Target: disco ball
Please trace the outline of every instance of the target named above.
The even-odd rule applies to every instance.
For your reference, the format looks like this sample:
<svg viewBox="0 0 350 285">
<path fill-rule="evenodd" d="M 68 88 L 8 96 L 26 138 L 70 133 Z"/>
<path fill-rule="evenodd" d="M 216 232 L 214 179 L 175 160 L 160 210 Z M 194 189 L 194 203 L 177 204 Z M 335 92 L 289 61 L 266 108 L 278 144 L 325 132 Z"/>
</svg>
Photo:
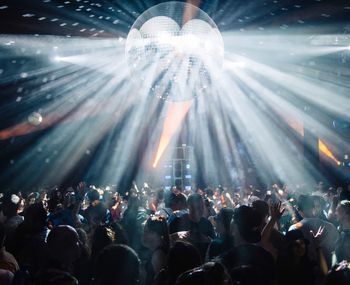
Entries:
<svg viewBox="0 0 350 285">
<path fill-rule="evenodd" d="M 131 28 L 126 41 L 125 52 L 127 62 L 133 78 L 140 80 L 148 93 L 163 99 L 171 101 L 180 101 L 192 99 L 201 95 L 210 87 L 221 69 L 224 55 L 224 47 L 223 40 L 217 26 L 209 16 L 202 10 L 188 3 L 178 2 L 165 2 L 152 7 L 140 15 Z"/>
<path fill-rule="evenodd" d="M 36 112 L 31 113 L 28 117 L 28 120 L 29 124 L 34 125 L 32 126 L 36 126 L 40 125 L 43 119 L 40 113 Z"/>
</svg>

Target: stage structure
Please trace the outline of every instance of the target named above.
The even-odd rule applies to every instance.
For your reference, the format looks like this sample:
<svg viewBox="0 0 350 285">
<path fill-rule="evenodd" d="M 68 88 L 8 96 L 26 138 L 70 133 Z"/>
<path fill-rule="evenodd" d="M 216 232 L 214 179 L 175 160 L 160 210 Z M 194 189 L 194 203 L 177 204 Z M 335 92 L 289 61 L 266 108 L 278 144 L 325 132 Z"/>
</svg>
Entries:
<svg viewBox="0 0 350 285">
<path fill-rule="evenodd" d="M 195 169 L 194 160 L 194 156 L 193 147 L 184 144 L 181 146 L 170 149 L 171 156 L 170 159 L 165 160 L 163 165 L 164 169 L 164 184 L 165 190 L 170 190 L 174 186 L 178 187 L 184 190 L 190 190 L 194 181 Z"/>
</svg>

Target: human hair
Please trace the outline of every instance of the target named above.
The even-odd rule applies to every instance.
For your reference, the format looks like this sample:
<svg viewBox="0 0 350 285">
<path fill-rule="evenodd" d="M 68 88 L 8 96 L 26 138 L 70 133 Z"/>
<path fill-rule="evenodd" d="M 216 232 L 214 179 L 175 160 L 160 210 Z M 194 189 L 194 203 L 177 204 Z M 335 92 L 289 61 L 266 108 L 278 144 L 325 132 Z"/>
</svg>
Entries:
<svg viewBox="0 0 350 285">
<path fill-rule="evenodd" d="M 269 207 L 268 203 L 262 200 L 256 200 L 252 202 L 252 208 L 255 209 L 261 218 L 262 222 L 269 214 Z"/>
<path fill-rule="evenodd" d="M 302 194 L 302 195 L 299 196 L 297 205 L 299 210 L 304 212 L 312 210 L 315 207 L 313 198 L 311 196 Z"/>
<path fill-rule="evenodd" d="M 188 206 L 191 206 L 195 204 L 204 203 L 203 197 L 199 194 L 196 193 L 192 194 L 188 197 L 187 202 Z"/>
<path fill-rule="evenodd" d="M 175 205 L 176 201 L 176 195 L 175 193 L 171 191 L 166 191 L 164 195 L 164 199 L 165 207 L 171 208 Z"/>
<path fill-rule="evenodd" d="M 88 191 L 87 196 L 89 201 L 92 202 L 100 199 L 100 195 L 98 191 L 95 189 L 91 189 L 93 190 Z"/>
<path fill-rule="evenodd" d="M 221 208 L 219 212 L 216 217 L 216 220 L 220 220 L 222 223 L 226 231 L 227 232 L 231 231 L 230 230 L 231 221 L 234 213 L 234 210 L 229 208 Z"/>
<path fill-rule="evenodd" d="M 248 206 L 243 205 L 236 209 L 233 215 L 233 222 L 237 227 L 240 234 L 244 240 L 250 243 L 255 243 L 259 242 L 261 238 L 261 234 L 259 228 L 260 222 L 260 218 L 257 212 L 252 208 Z"/>
<path fill-rule="evenodd" d="M 72 227 L 68 225 L 60 225 L 53 228 L 50 232 L 47 237 L 47 246 L 48 252 L 51 258 L 63 264 L 65 263 L 70 264 L 77 260 L 79 256 L 80 252 L 79 250 L 80 246 L 79 240 L 79 236 L 76 230 Z"/>
<path fill-rule="evenodd" d="M 345 215 L 349 217 L 350 219 L 350 200 L 342 200 L 341 202 L 340 200 L 339 207 L 341 207 L 344 211 Z"/>
<path fill-rule="evenodd" d="M 131 248 L 125 245 L 113 245 L 108 246 L 103 249 L 97 257 L 95 264 L 95 277 L 98 285 L 110 284 L 127 285 L 135 285 L 139 283 L 139 271 L 140 261 L 135 251 Z"/>
<path fill-rule="evenodd" d="M 187 199 L 185 195 L 182 193 L 178 193 L 180 194 L 177 194 L 175 198 L 175 202 L 178 207 L 183 208 L 183 207 L 185 208 L 187 203 Z"/>
<path fill-rule="evenodd" d="M 183 241 L 177 241 L 170 249 L 167 262 L 167 266 L 169 277 L 170 282 L 167 284 L 175 284 L 177 277 L 188 270 L 198 267 L 202 264 L 200 254 L 197 248 L 191 244 L 187 242 Z"/>
<path fill-rule="evenodd" d="M 41 229 L 40 228 L 45 226 L 46 224 L 47 217 L 47 213 L 42 203 L 38 202 L 27 207 L 24 213 L 25 222 L 28 222 L 37 229 Z"/>
<path fill-rule="evenodd" d="M 106 226 L 98 226 L 95 230 L 92 239 L 91 254 L 92 258 L 95 258 L 103 248 L 113 243 L 115 239 L 115 234 L 112 229 Z"/>
<path fill-rule="evenodd" d="M 162 216 L 151 215 L 147 220 L 145 224 L 145 228 L 146 228 L 150 231 L 154 232 L 162 239 L 163 243 L 163 247 L 167 253 L 167 250 L 168 252 L 170 246 L 170 242 L 168 226 L 166 220 L 166 218 Z"/>
<path fill-rule="evenodd" d="M 228 278 L 228 276 L 225 271 L 225 268 L 220 263 L 216 262 L 209 262 L 198 268 L 195 268 L 184 273 L 177 279 L 176 285 L 223 285 Z"/>
<path fill-rule="evenodd" d="M 2 208 L 4 215 L 8 218 L 9 218 L 16 215 L 18 210 L 20 206 L 20 199 L 17 195 L 13 194 L 6 194 L 4 197 L 4 202 L 3 200 Z"/>
</svg>

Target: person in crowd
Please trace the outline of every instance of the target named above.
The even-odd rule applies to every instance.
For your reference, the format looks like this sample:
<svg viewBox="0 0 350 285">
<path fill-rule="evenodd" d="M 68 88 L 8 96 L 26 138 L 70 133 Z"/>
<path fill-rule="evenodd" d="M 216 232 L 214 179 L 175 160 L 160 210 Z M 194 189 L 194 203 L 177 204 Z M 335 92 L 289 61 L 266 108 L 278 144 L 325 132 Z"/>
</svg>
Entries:
<svg viewBox="0 0 350 285">
<path fill-rule="evenodd" d="M 0 284 L 3 285 L 11 285 L 13 284 L 14 276 L 14 275 L 11 271 L 3 269 L 0 269 Z"/>
<path fill-rule="evenodd" d="M 169 230 L 171 234 L 182 231 L 189 231 L 192 229 L 196 229 L 202 234 L 208 237 L 213 238 L 215 237 L 215 233 L 214 229 L 212 225 L 208 219 L 203 217 L 204 211 L 204 201 L 201 195 L 197 194 L 193 194 L 189 196 L 187 201 L 189 213 L 185 214 L 180 217 L 176 217 L 169 225 Z"/>
<path fill-rule="evenodd" d="M 90 285 L 91 280 L 92 276 L 91 264 L 90 260 L 92 260 L 90 247 L 89 245 L 90 241 L 88 240 L 88 236 L 84 229 L 80 228 L 75 228 L 76 232 L 78 233 L 79 239 L 79 248 L 80 252 L 79 257 L 74 263 L 73 268 L 74 266 L 74 270 L 73 274 L 79 282 L 79 285 Z"/>
<path fill-rule="evenodd" d="M 336 215 L 339 222 L 341 226 L 341 231 L 339 237 L 336 244 L 335 253 L 336 260 L 338 263 L 345 260 L 346 261 L 350 262 L 350 201 L 346 200 L 342 200 L 339 204 L 336 209 Z"/>
<path fill-rule="evenodd" d="M 94 230 L 97 226 L 105 224 L 108 220 L 108 210 L 105 206 L 100 199 L 100 193 L 95 189 L 90 189 L 92 190 L 88 191 L 87 196 L 89 201 L 89 205 L 87 208 L 84 212 L 83 216 L 87 219 L 89 226 L 90 224 L 90 231 L 92 234 Z"/>
<path fill-rule="evenodd" d="M 215 221 L 215 225 L 216 225 L 215 229 L 218 235 L 218 237 L 212 240 L 208 248 L 207 259 L 211 260 L 212 259 L 228 251 L 233 248 L 234 244 L 234 240 L 230 229 L 231 221 L 233 216 L 234 210 L 227 208 L 222 208 L 216 216 Z"/>
<path fill-rule="evenodd" d="M 172 234 L 172 240 L 184 239 L 197 247 L 201 255 L 203 262 L 205 259 L 206 253 L 211 239 L 216 236 L 213 226 L 208 219 L 203 217 L 204 209 L 204 201 L 201 195 L 197 194 L 193 194 L 189 196 L 187 203 L 189 211 L 188 213 L 174 219 L 169 225 L 169 229 Z"/>
<path fill-rule="evenodd" d="M 166 217 L 168 225 L 169 224 L 177 217 L 181 217 L 183 215 L 188 213 L 187 208 L 186 200 L 186 196 L 182 193 L 175 194 L 174 192 L 170 191 L 168 191 L 165 196 L 165 207 L 160 209 L 157 213 L 157 215 L 161 215 Z"/>
<path fill-rule="evenodd" d="M 26 267 L 33 276 L 40 267 L 46 255 L 46 241 L 49 231 L 46 225 L 47 213 L 42 203 L 36 203 L 26 207 L 24 214 L 24 222 L 20 224 L 16 230 L 11 244 L 12 246 L 10 251 L 15 257 L 19 264 Z"/>
<path fill-rule="evenodd" d="M 215 205 L 213 203 L 207 196 L 204 200 L 204 210 L 203 217 L 207 218 L 212 217 L 216 215 L 216 213 L 213 206 Z"/>
<path fill-rule="evenodd" d="M 177 196 L 174 192 L 170 191 L 166 191 L 164 194 L 164 207 L 159 208 L 157 212 L 156 211 L 156 215 L 160 216 L 164 216 L 168 221 L 168 219 L 173 213 L 176 209 L 176 205 L 175 200 L 176 202 L 176 196 Z"/>
<path fill-rule="evenodd" d="M 162 189 L 158 189 L 157 191 L 153 192 L 151 190 L 150 197 L 150 198 L 148 202 L 148 208 L 151 214 L 155 214 L 159 208 L 164 208 L 164 190 Z"/>
<path fill-rule="evenodd" d="M 162 269 L 156 277 L 154 283 L 156 285 L 174 285 L 178 277 L 183 273 L 194 268 L 199 267 L 202 263 L 200 254 L 196 247 L 191 244 L 187 242 L 181 241 L 177 241 L 170 249 L 166 263 L 166 267 Z"/>
<path fill-rule="evenodd" d="M 128 205 L 125 211 L 122 219 L 121 224 L 125 230 L 129 244 L 136 252 L 140 253 L 142 250 L 142 244 L 141 240 L 142 232 L 142 224 L 144 223 L 148 216 L 145 210 L 142 206 L 141 202 L 138 196 L 132 194 L 128 199 Z"/>
<path fill-rule="evenodd" d="M 162 195 L 150 188 L 145 191 L 131 189 L 123 195 L 110 188 L 88 191 L 84 183 L 80 183 L 76 189 L 70 188 L 33 189 L 33 196 L 22 192 L 6 193 L 0 200 L 0 284 L 67 284 L 93 285 L 108 284 L 170 285 L 181 284 L 268 284 L 324 284 L 340 284 L 346 280 L 350 251 L 350 202 L 346 199 L 350 193 L 345 186 L 342 191 L 329 190 L 321 197 L 301 194 L 300 187 L 289 185 L 282 190 L 277 185 L 273 190 L 273 198 L 263 188 L 249 187 L 248 191 L 239 193 L 228 187 L 214 193 L 210 190 L 187 190 L 188 200 L 183 193 L 170 191 L 164 193 L 164 206 Z M 85 211 L 82 202 L 86 196 L 89 200 L 89 206 Z M 205 198 L 217 214 L 206 209 Z M 327 274 L 333 252 L 333 269 Z M 229 282 L 223 273 L 222 268 L 232 277 Z M 154 194 L 153 204 L 149 204 L 150 193 Z M 79 213 L 85 216 L 84 220 L 79 219 Z M 210 262 L 203 266 L 203 261 Z M 157 212 L 156 216 L 148 215 Z M 113 218 L 109 220 L 109 212 Z"/>
<path fill-rule="evenodd" d="M 315 280 L 315 270 L 316 264 L 309 259 L 307 253 L 309 242 L 308 240 L 304 238 L 303 233 L 299 230 L 292 230 L 287 233 L 286 239 L 287 243 L 287 247 L 285 251 L 281 251 L 279 255 L 277 260 L 278 284 L 302 284 L 300 285 L 314 284 Z"/>
<path fill-rule="evenodd" d="M 176 194 L 174 202 L 173 200 L 174 205 L 172 207 L 173 211 L 172 215 L 169 216 L 167 220 L 168 224 L 170 224 L 175 218 L 179 218 L 183 216 L 184 215 L 188 214 L 187 199 L 186 195 L 182 193 L 177 193 L 179 194 Z"/>
<path fill-rule="evenodd" d="M 336 215 L 337 219 L 341 226 L 341 230 L 350 230 L 350 200 L 342 200 L 338 205 L 336 209 Z"/>
<path fill-rule="evenodd" d="M 320 239 L 320 246 L 323 250 L 326 258 L 328 267 L 331 267 L 332 256 L 332 252 L 334 251 L 339 234 L 337 230 L 334 225 L 330 223 L 319 218 L 315 217 L 315 206 L 313 198 L 311 196 L 303 194 L 299 196 L 298 203 L 298 208 L 300 213 L 302 217 L 301 221 L 291 226 L 289 230 L 301 229 L 305 238 L 308 239 L 310 244 L 308 252 L 309 258 L 314 262 L 318 261 L 317 245 L 314 244 L 315 239 L 313 238 L 313 234 L 318 232 L 319 228 L 323 228 L 323 233 Z"/>
<path fill-rule="evenodd" d="M 110 245 L 103 249 L 98 256 L 96 261 L 95 268 L 95 285 L 138 285 L 140 281 L 140 273 L 139 269 L 140 265 L 140 261 L 135 251 L 131 248 L 125 245 Z"/>
<path fill-rule="evenodd" d="M 76 208 L 80 202 L 77 197 L 77 196 L 74 192 L 73 188 L 70 188 L 63 196 L 62 202 L 62 206 L 56 209 L 54 213 L 50 213 L 48 217 L 48 224 L 52 227 L 54 227 L 60 225 L 69 225 L 73 227 L 79 225 L 84 222 L 84 218 L 76 212 Z M 75 216 L 78 215 L 78 217 Z M 77 221 L 78 218 L 78 223 Z"/>
<path fill-rule="evenodd" d="M 16 260 L 12 254 L 7 251 L 6 252 L 5 244 L 5 240 L 6 236 L 5 232 L 5 228 L 3 224 L 0 224 L 0 269 L 7 270 L 13 273 L 14 273 L 19 270 L 19 266 Z"/>
<path fill-rule="evenodd" d="M 313 195 L 311 196 L 314 202 L 315 213 L 314 214 L 315 217 L 321 219 L 325 221 L 329 221 L 327 219 L 326 212 L 327 214 L 326 207 L 326 202 L 323 197 L 317 195 Z"/>
<path fill-rule="evenodd" d="M 278 254 L 278 252 L 284 250 L 286 245 L 285 236 L 281 232 L 276 229 L 275 223 L 271 228 L 269 233 L 269 239 L 263 239 L 263 247 L 267 250 L 276 258 Z M 264 229 L 268 224 L 269 220 L 268 220 L 270 212 L 270 208 L 267 202 L 261 200 L 257 200 L 252 203 L 252 208 L 258 213 L 260 220 L 260 224 L 259 228 L 262 233 Z M 281 216 L 275 217 L 271 217 L 271 222 L 279 223 Z M 275 210 L 278 211 L 277 207 L 278 208 L 281 208 L 281 204 L 276 204 L 277 208 Z M 272 214 L 274 209 L 272 209 L 270 214 Z"/>
<path fill-rule="evenodd" d="M 104 225 L 100 225 L 94 231 L 91 243 L 91 256 L 92 264 L 102 249 L 109 245 L 114 243 L 115 239 L 115 232 L 109 227 Z"/>
<path fill-rule="evenodd" d="M 74 262 L 79 259 L 80 253 L 80 246 L 79 235 L 73 227 L 66 225 L 62 225 L 53 228 L 50 232 L 47 238 L 47 254 L 45 259 L 45 263 L 41 268 L 35 278 L 35 285 L 72 285 L 79 284 L 77 279 L 72 274 L 74 270 Z"/>
<path fill-rule="evenodd" d="M 110 228 L 113 230 L 115 239 L 114 238 L 114 243 L 117 244 L 123 244 L 128 245 L 129 243 L 127 236 L 127 234 L 125 230 L 122 225 L 118 222 L 113 222 L 115 223 L 110 224 Z"/>
<path fill-rule="evenodd" d="M 193 269 L 182 274 L 177 280 L 176 285 L 223 285 L 228 284 L 230 278 L 226 272 L 224 267 L 218 262 L 209 262 L 198 268 Z"/>
<path fill-rule="evenodd" d="M 149 249 L 151 253 L 149 258 L 146 263 L 145 270 L 146 268 L 146 285 L 151 285 L 156 275 L 164 268 L 166 264 L 166 260 L 170 245 L 170 241 L 168 227 L 165 217 L 161 216 L 155 216 L 151 215 L 147 220 L 144 227 L 143 238 L 143 245 Z"/>
<path fill-rule="evenodd" d="M 235 243 L 235 247 L 225 254 L 220 258 L 223 263 L 231 274 L 231 278 L 233 278 L 233 282 L 240 282 L 240 278 L 244 279 L 245 274 L 242 266 L 248 267 L 250 272 L 256 272 L 256 276 L 259 276 L 259 284 L 271 284 L 275 279 L 275 263 L 271 254 L 262 247 L 256 244 L 261 241 L 261 232 L 259 228 L 261 220 L 258 213 L 253 208 L 243 205 L 235 210 L 232 221 L 232 230 Z"/>
<path fill-rule="evenodd" d="M 24 219 L 23 216 L 19 215 L 18 212 L 20 207 L 20 203 L 21 203 L 20 197 L 15 194 L 8 194 L 4 196 L 4 197 L 2 205 L 2 212 L 6 219 L 4 223 L 4 227 L 6 236 L 8 241 L 11 242 L 12 239 L 16 229 L 22 223 Z"/>
<path fill-rule="evenodd" d="M 121 220 L 122 210 L 122 200 L 120 195 L 118 194 L 120 193 L 115 193 L 113 197 L 112 198 L 112 204 L 110 208 L 111 218 L 111 219 L 113 222 L 117 222 Z"/>
</svg>

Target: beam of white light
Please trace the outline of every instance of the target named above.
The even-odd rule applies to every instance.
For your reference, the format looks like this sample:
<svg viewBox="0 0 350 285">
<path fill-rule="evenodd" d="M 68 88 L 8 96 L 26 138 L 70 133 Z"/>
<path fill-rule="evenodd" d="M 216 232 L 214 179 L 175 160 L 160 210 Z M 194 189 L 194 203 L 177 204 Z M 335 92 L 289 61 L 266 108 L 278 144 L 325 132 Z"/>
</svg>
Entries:
<svg viewBox="0 0 350 285">
<path fill-rule="evenodd" d="M 239 88 L 231 86 L 229 90 L 235 90 L 235 102 L 233 106 L 239 117 L 238 121 L 235 125 L 239 131 L 240 134 L 248 140 L 247 149 L 252 157 L 260 157 L 263 163 L 260 167 L 262 168 L 262 175 L 270 174 L 276 173 L 280 179 L 290 185 L 295 183 L 297 181 L 299 182 L 304 181 L 311 185 L 315 183 L 315 181 L 311 174 L 304 169 L 301 162 L 297 159 L 289 145 L 285 139 L 285 134 L 276 128 L 272 128 L 271 120 L 269 119 L 268 115 L 250 102 L 247 97 Z M 266 178 L 268 182 L 268 176 Z"/>
<path fill-rule="evenodd" d="M 260 161 L 265 162 L 261 165 L 262 173 L 269 174 L 268 169 L 271 169 L 270 173 L 276 173 L 284 181 L 288 183 L 292 183 L 296 181 L 307 181 L 313 183 L 314 181 L 311 175 L 306 173 L 301 166 L 301 162 L 297 160 L 289 147 L 288 143 L 281 144 L 281 139 L 285 137 L 282 131 L 272 127 L 270 116 L 264 110 L 253 104 L 245 93 L 236 85 L 233 77 L 230 82 L 227 77 L 222 83 L 225 96 L 225 101 L 220 101 L 222 108 L 225 112 L 230 112 L 236 115 L 231 119 L 239 133 L 247 142 L 247 149 L 252 157 L 260 157 Z M 294 165 L 294 169 L 289 171 L 290 165 Z M 250 82 L 246 82 L 248 87 Z"/>
<path fill-rule="evenodd" d="M 35 145 L 17 161 L 14 171 L 19 169 L 30 162 L 35 163 L 40 163 L 36 158 L 38 149 L 44 149 L 48 146 L 53 147 L 55 141 L 60 142 L 55 151 L 61 155 L 50 163 L 50 167 L 45 170 L 45 178 L 38 172 L 38 182 L 45 180 L 50 181 L 50 177 L 55 181 L 61 181 L 85 154 L 86 149 L 91 149 L 98 143 L 111 126 L 116 123 L 133 104 L 126 104 L 135 100 L 129 94 L 130 87 L 117 90 L 123 95 L 111 97 L 110 93 L 119 88 L 128 76 L 126 66 L 114 64 L 114 74 L 104 72 L 108 66 L 112 66 L 114 62 L 105 62 L 95 66 L 100 75 L 91 69 L 82 69 L 85 60 L 79 60 L 80 66 L 70 64 L 50 67 L 45 70 L 32 70 L 32 77 L 42 74 L 46 72 L 55 76 L 56 80 L 48 82 L 39 88 L 35 96 L 31 96 L 32 103 L 37 103 L 50 119 L 54 118 L 55 127 L 46 133 L 39 143 Z M 46 103 L 37 101 L 48 92 L 52 92 L 54 96 L 58 96 L 59 100 Z M 70 119 L 70 124 L 57 125 L 57 121 L 71 113 L 75 118 Z M 24 180 L 28 177 L 32 177 L 31 169 L 27 168 L 18 178 Z M 68 49 L 62 44 L 59 48 L 67 53 Z M 71 138 L 62 138 L 63 133 L 68 133 Z M 91 59 L 96 60 L 94 53 L 90 51 Z M 91 41 L 84 41 L 88 48 Z M 120 102 L 124 102 L 124 108 L 120 108 Z M 66 43 L 68 47 L 71 42 L 68 38 Z M 105 51 L 112 47 L 104 47 Z M 88 61 L 87 57 L 81 56 Z"/>
<path fill-rule="evenodd" d="M 338 134 L 332 129 L 326 126 L 316 119 L 321 119 L 319 118 L 315 118 L 310 114 L 301 109 L 296 107 L 285 99 L 273 92 L 257 80 L 248 75 L 244 71 L 240 71 L 235 73 L 238 78 L 247 83 L 247 85 L 259 95 L 259 99 L 269 105 L 276 113 L 285 118 L 297 121 L 300 121 L 310 128 L 312 128 L 318 137 L 331 139 L 333 141 L 337 141 L 341 142 L 345 145 L 347 142 Z M 276 119 L 279 120 L 278 116 Z"/>
<path fill-rule="evenodd" d="M 310 103 L 315 106 L 318 106 L 340 115 L 346 118 L 350 118 L 349 107 L 350 109 L 350 100 L 347 95 L 348 93 L 348 88 L 337 85 L 330 82 L 326 82 L 317 80 L 305 79 L 300 76 L 278 70 L 267 65 L 245 58 L 244 60 L 252 71 L 261 75 L 291 91 Z M 284 83 L 288 82 L 288 84 Z"/>
<path fill-rule="evenodd" d="M 274 61 L 278 59 L 288 62 L 299 60 L 305 58 L 309 58 L 328 55 L 337 53 L 345 49 L 349 45 L 350 40 L 341 34 L 320 35 L 315 37 L 313 34 L 309 34 L 305 31 L 293 30 L 282 33 L 280 31 L 268 30 L 261 32 L 248 31 L 240 32 L 225 32 L 222 34 L 226 50 L 236 54 L 249 55 L 262 61 Z"/>
</svg>

